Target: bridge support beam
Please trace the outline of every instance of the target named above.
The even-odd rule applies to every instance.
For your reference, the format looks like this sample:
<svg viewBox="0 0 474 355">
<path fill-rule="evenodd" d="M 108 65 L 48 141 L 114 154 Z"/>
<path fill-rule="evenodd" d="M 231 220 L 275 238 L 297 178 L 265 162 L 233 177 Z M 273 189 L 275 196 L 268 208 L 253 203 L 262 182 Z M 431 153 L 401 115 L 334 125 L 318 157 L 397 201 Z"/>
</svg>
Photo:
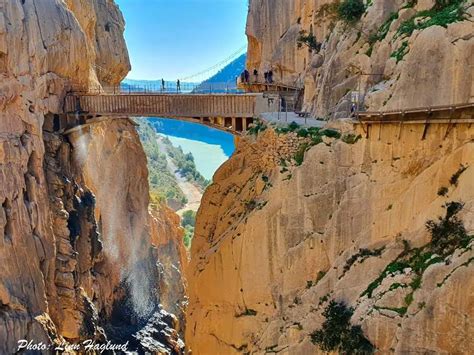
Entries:
<svg viewBox="0 0 474 355">
<path fill-rule="evenodd" d="M 242 132 L 244 132 L 244 134 L 247 130 L 247 117 L 242 117 Z"/>
<path fill-rule="evenodd" d="M 230 118 L 232 119 L 232 129 L 235 130 L 236 130 L 236 118 L 234 117 Z"/>
</svg>

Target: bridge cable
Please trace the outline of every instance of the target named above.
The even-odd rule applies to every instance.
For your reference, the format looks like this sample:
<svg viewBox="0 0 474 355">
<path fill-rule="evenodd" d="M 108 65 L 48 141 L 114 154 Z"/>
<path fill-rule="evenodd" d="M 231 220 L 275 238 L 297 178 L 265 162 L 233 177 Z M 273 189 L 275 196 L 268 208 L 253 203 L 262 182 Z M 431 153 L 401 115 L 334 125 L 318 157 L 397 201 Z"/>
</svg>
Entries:
<svg viewBox="0 0 474 355">
<path fill-rule="evenodd" d="M 244 45 L 236 51 L 229 56 L 223 60 L 206 69 L 196 73 L 180 79 L 183 82 L 203 75 L 229 63 L 237 58 L 245 52 L 247 48 L 247 45 Z"/>
</svg>

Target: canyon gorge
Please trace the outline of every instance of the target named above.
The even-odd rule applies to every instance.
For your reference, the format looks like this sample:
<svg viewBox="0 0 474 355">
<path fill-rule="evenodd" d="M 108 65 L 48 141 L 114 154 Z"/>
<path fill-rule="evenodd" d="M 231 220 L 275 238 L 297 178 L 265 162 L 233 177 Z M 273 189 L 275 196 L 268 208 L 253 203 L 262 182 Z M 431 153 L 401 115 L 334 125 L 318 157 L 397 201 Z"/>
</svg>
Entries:
<svg viewBox="0 0 474 355">
<path fill-rule="evenodd" d="M 322 130 L 293 125 L 278 127 L 256 120 L 245 135 L 238 137 L 234 154 L 216 171 L 200 202 L 191 249 L 185 250 L 180 217 L 164 203 L 150 203 L 147 160 L 134 120 L 128 117 L 106 117 L 64 132 L 54 129 L 67 92 L 119 84 L 131 69 L 124 33 L 125 21 L 114 0 L 0 0 L 0 277 L 0 354 L 16 353 L 20 338 L 57 346 L 89 341 L 127 343 L 131 352 L 159 354 L 315 354 L 333 351 L 344 353 L 378 353 L 468 354 L 474 346 L 474 285 L 473 272 L 474 198 L 474 132 L 472 116 L 436 124 L 387 122 L 366 125 L 348 118 L 354 90 L 367 112 L 474 103 L 474 7 L 472 1 L 398 0 L 367 0 L 357 21 L 346 21 L 337 16 L 338 2 L 327 0 L 250 0 L 246 31 L 248 39 L 247 68 L 263 72 L 273 68 L 277 82 L 302 87 L 302 109 L 326 122 Z M 325 334 L 334 304 L 345 311 L 346 324 L 337 324 Z M 328 344 L 332 335 L 346 334 L 352 351 Z"/>
</svg>

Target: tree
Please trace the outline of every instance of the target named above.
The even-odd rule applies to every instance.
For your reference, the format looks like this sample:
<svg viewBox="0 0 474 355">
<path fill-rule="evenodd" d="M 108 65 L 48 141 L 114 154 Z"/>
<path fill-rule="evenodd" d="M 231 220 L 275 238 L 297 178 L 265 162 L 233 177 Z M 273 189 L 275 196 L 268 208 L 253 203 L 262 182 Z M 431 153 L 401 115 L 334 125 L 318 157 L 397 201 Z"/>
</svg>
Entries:
<svg viewBox="0 0 474 355">
<path fill-rule="evenodd" d="M 321 350 L 329 352 L 334 351 L 338 351 L 342 354 L 372 354 L 374 351 L 374 347 L 364 335 L 360 326 L 355 326 L 351 325 L 350 320 L 353 314 L 353 308 L 348 307 L 343 303 L 332 300 L 322 314 L 326 319 L 323 324 L 321 329 L 314 332 L 310 335 L 312 343 L 319 345 Z"/>
<path fill-rule="evenodd" d="M 357 22 L 365 11 L 365 6 L 362 0 L 345 0 L 340 3 L 338 8 L 338 12 L 339 18 L 349 23 Z"/>
<path fill-rule="evenodd" d="M 322 44 L 318 42 L 317 41 L 316 37 L 311 33 L 308 34 L 304 29 L 299 32 L 299 36 L 297 40 L 297 46 L 300 50 L 303 46 L 307 46 L 310 50 L 315 50 L 313 51 L 319 52 Z"/>
<path fill-rule="evenodd" d="M 183 227 L 190 226 L 194 227 L 195 225 L 196 212 L 195 212 L 191 210 L 188 210 L 183 213 L 181 224 Z"/>
</svg>

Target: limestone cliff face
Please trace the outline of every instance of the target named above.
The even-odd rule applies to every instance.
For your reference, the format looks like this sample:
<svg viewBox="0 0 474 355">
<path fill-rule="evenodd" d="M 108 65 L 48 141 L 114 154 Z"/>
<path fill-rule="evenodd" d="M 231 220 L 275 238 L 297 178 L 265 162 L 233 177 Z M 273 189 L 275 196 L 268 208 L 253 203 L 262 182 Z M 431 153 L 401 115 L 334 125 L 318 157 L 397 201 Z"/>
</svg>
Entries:
<svg viewBox="0 0 474 355">
<path fill-rule="evenodd" d="M 152 233 L 157 229 L 148 211 L 148 193 L 146 159 L 133 125 L 127 119 L 105 122 L 67 136 L 43 131 L 43 125 L 60 108 L 66 90 L 78 87 L 85 89 L 102 84 L 118 84 L 131 67 L 123 38 L 124 20 L 113 0 L 66 1 L 52 0 L 37 1 L 2 0 L 0 5 L 0 260 L 0 353 L 13 353 L 20 338 L 47 343 L 64 340 L 75 342 L 88 338 L 103 341 L 105 337 L 103 327 L 113 335 L 119 336 L 115 328 L 122 320 L 144 325 L 159 302 L 160 270 L 157 265 L 157 246 L 164 236 Z M 156 334 L 167 326 L 172 349 L 181 347 L 172 316 L 162 316 L 167 319 L 155 328 Z M 178 234 L 176 222 L 171 216 L 162 223 Z"/>
<path fill-rule="evenodd" d="M 222 354 L 280 352 L 286 354 L 312 354 L 321 350 L 310 341 L 310 334 L 320 328 L 324 319 L 321 314 L 330 300 L 342 301 L 355 308 L 352 324 L 361 324 L 366 337 L 383 353 L 468 353 L 472 347 L 472 326 L 467 320 L 473 317 L 473 248 L 460 247 L 446 258 L 433 259 L 416 283 L 412 283 L 417 274 L 410 265 L 394 271 L 392 261 L 403 259 L 404 247 L 410 255 L 432 238 L 424 223 L 446 215 L 443 205 L 453 201 L 465 204 L 458 216 L 470 236 L 474 231 L 474 161 L 473 128 L 468 125 L 458 125 L 446 134 L 447 125 L 432 125 L 423 141 L 423 125 L 400 126 L 387 124 L 381 128 L 375 126 L 367 139 L 360 127 L 343 127 L 365 136 L 353 145 L 329 138 L 307 151 L 302 165 L 297 167 L 277 166 L 282 146 L 274 143 L 283 138 L 268 129 L 255 140 L 248 138 L 240 143 L 234 155 L 218 171 L 203 198 L 203 205 L 199 211 L 188 274 L 190 304 L 187 315 L 187 344 L 195 354 Z M 383 272 L 390 263 L 392 272 Z"/>
<path fill-rule="evenodd" d="M 102 249 L 101 258 L 90 268 L 84 268 L 94 276 L 83 287 L 104 318 L 100 324 L 117 342 L 132 335 L 120 328 L 131 327 L 133 333 L 138 332 L 141 327 L 154 329 L 156 333 L 160 331 L 160 312 L 156 312 L 159 303 L 166 310 L 173 313 L 164 317 L 172 320 L 171 324 L 167 324 L 170 344 L 161 339 L 162 345 L 167 345 L 179 352 L 182 345 L 177 331 L 180 327 L 184 329 L 183 315 L 185 291 L 184 282 L 180 272 L 186 261 L 179 217 L 164 206 L 156 210 L 148 210 L 149 201 L 148 176 L 146 158 L 133 122 L 126 119 L 108 120 L 93 124 L 71 133 L 69 137 L 74 153 L 73 160 L 80 176 L 79 181 L 94 193 L 96 201 L 93 211 L 101 237 Z M 145 320 L 154 319 L 151 324 L 146 325 Z M 152 351 L 154 349 L 145 347 L 144 350 Z"/>
<path fill-rule="evenodd" d="M 433 0 L 414 1 L 414 6 L 407 6 L 407 1 L 371 1 L 360 21 L 351 25 L 337 19 L 335 12 L 335 1 L 321 0 L 300 1 L 296 0 L 251 0 L 247 25 L 247 34 L 249 41 L 247 66 L 251 69 L 256 68 L 262 73 L 273 66 L 275 81 L 305 87 L 305 109 L 322 118 L 334 113 L 344 115 L 350 102 L 349 91 L 360 91 L 366 110 L 384 110 L 470 102 L 474 101 L 474 55 L 474 40 L 472 28 L 474 9 L 472 1 L 464 1 L 464 20 L 451 23 L 444 27 L 435 25 L 406 34 L 400 32 L 401 25 L 421 11 L 430 9 L 436 4 Z M 321 47 L 321 51 L 311 51 L 305 46 L 297 49 L 297 41 L 301 30 L 314 34 Z M 428 18 L 416 17 L 414 23 L 423 23 Z"/>
<path fill-rule="evenodd" d="M 473 346 L 472 335 L 474 330 L 467 320 L 473 318 L 472 239 L 474 232 L 474 161 L 473 128 L 468 124 L 436 124 L 426 130 L 423 125 L 373 125 L 370 130 L 334 121 L 335 128 L 355 134 L 345 139 L 325 138 L 306 152 L 301 167 L 291 163 L 304 141 L 294 134 L 278 135 L 270 129 L 241 141 L 232 157 L 216 172 L 212 184 L 204 194 L 198 216 L 187 275 L 189 302 L 186 331 L 187 346 L 196 354 L 270 353 L 309 354 L 322 352 L 311 335 L 323 326 L 325 309 L 333 299 L 354 308 L 351 324 L 359 325 L 367 338 L 381 353 L 469 353 Z M 351 98 L 350 91 L 360 91 L 366 110 L 384 110 L 472 102 L 474 97 L 472 1 L 462 2 L 462 18 L 443 26 L 423 26 L 431 18 L 416 15 L 433 8 L 435 1 L 370 1 L 359 22 L 349 24 L 337 19 L 334 1 L 250 0 L 246 34 L 249 40 L 247 67 L 263 73 L 273 67 L 274 81 L 304 87 L 304 109 L 320 117 L 346 117 Z M 298 49 L 297 42 L 302 30 L 314 34 L 321 50 Z M 455 235 L 463 241 L 439 242 Z"/>
<path fill-rule="evenodd" d="M 185 321 L 185 311 L 187 303 L 186 280 L 183 273 L 187 265 L 188 261 L 187 253 L 184 246 L 183 239 L 184 232 L 181 227 L 181 222 L 180 218 L 173 210 L 168 207 L 163 205 L 158 209 L 151 209 L 151 228 L 152 243 L 156 247 L 160 262 L 159 266 L 160 280 L 159 286 L 160 294 L 160 302 L 164 309 L 173 314 L 178 318 L 179 322 L 178 327 L 180 332 L 184 337 Z"/>
</svg>

